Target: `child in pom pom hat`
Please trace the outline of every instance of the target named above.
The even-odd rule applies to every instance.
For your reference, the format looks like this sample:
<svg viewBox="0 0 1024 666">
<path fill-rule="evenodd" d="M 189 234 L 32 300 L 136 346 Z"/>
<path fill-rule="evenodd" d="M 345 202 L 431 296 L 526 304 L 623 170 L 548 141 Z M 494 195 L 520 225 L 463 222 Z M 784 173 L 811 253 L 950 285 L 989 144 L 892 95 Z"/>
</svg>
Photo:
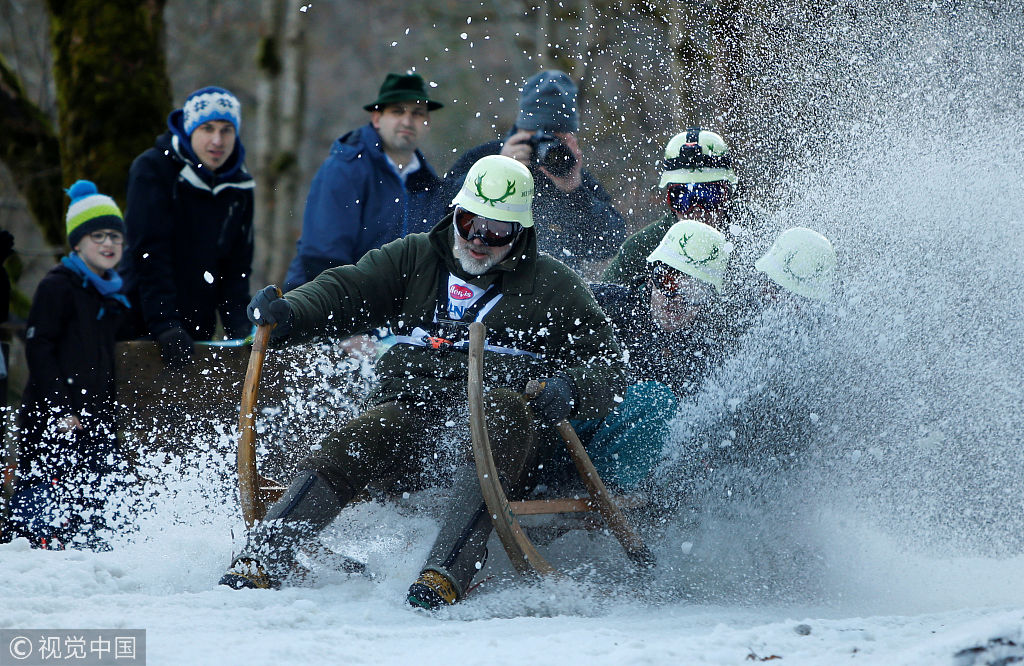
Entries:
<svg viewBox="0 0 1024 666">
<path fill-rule="evenodd" d="M 60 548 L 66 545 L 102 546 L 100 528 L 105 527 L 105 498 L 125 467 L 115 427 L 114 347 L 131 304 L 121 292 L 122 281 L 115 269 L 122 256 L 126 225 L 114 199 L 100 193 L 91 181 L 79 180 L 66 191 L 71 199 L 66 218 L 68 241 L 72 251 L 42 279 L 37 289 L 27 323 L 26 344 L 29 377 L 17 423 L 19 438 L 18 482 L 10 503 L 13 535 L 27 537 L 35 547 Z"/>
</svg>

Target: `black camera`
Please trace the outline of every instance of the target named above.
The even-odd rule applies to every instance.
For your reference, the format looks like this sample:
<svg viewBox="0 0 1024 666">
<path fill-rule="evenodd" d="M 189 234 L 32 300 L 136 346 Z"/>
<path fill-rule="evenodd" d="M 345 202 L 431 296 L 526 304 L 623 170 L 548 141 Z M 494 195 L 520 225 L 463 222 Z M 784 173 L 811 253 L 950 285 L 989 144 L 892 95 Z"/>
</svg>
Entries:
<svg viewBox="0 0 1024 666">
<path fill-rule="evenodd" d="M 553 176 L 561 178 L 567 177 L 572 171 L 576 164 L 576 157 L 571 151 L 557 136 L 539 129 L 530 138 L 528 142 L 533 150 L 533 162 L 546 168 Z"/>
</svg>

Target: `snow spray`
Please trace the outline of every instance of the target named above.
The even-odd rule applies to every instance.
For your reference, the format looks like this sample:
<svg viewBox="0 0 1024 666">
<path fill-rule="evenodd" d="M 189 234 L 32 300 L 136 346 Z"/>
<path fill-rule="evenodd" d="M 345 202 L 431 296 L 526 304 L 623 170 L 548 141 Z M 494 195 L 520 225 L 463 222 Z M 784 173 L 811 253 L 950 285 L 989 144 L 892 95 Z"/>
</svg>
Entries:
<svg viewBox="0 0 1024 666">
<path fill-rule="evenodd" d="M 1019 352 L 1024 336 L 1024 186 L 1024 108 L 1024 24 L 1019 13 L 985 2 L 955 9 L 934 3 L 912 9 L 844 11 L 808 21 L 800 42 L 768 42 L 760 55 L 787 95 L 780 114 L 748 121 L 797 146 L 787 154 L 794 161 L 779 170 L 772 227 L 808 226 L 828 235 L 839 252 L 843 294 L 829 312 L 796 320 L 774 311 L 750 330 L 738 352 L 697 398 L 682 405 L 658 484 L 692 499 L 677 506 L 659 548 L 669 568 L 661 583 L 697 597 L 800 596 L 828 603 L 857 603 L 883 611 L 899 607 L 944 608 L 964 603 L 999 603 L 1020 597 L 1019 558 L 1024 548 L 1024 356 Z M 673 474 L 704 451 L 745 447 L 759 453 L 732 470 L 727 464 L 700 483 L 688 484 Z M 693 512 L 703 513 L 702 527 L 694 527 Z"/>
</svg>

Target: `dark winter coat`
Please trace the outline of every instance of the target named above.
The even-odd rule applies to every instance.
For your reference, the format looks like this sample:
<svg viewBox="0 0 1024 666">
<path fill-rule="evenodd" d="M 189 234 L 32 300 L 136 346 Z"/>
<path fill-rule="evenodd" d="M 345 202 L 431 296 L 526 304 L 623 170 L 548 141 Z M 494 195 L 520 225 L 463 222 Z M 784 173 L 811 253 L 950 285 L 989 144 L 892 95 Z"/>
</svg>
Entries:
<svg viewBox="0 0 1024 666">
<path fill-rule="evenodd" d="M 125 290 L 143 318 L 146 330 L 155 336 L 171 328 L 181 326 L 196 340 L 208 340 L 214 335 L 218 310 L 230 337 L 243 337 L 251 329 L 246 315 L 253 255 L 253 179 L 244 167 L 244 149 L 239 138 L 233 153 L 216 173 L 200 166 L 180 125 L 180 109 L 171 115 L 169 122 L 173 129 L 158 138 L 155 147 L 143 152 L 130 168 L 126 214 L 127 245 L 122 265 Z"/>
<path fill-rule="evenodd" d="M 653 223 L 649 224 L 626 239 L 613 260 L 604 270 L 601 277 L 602 282 L 624 285 L 632 288 L 648 280 L 649 272 L 647 258 L 657 247 L 666 233 L 678 220 L 674 214 L 669 212 Z"/>
<path fill-rule="evenodd" d="M 313 179 L 305 206 L 302 234 L 297 243 L 296 255 L 289 267 L 284 288 L 290 289 L 311 280 L 328 268 L 354 263 L 369 251 L 410 233 L 429 231 L 441 215 L 432 216 L 432 202 L 441 181 L 421 152 L 416 150 L 421 167 L 408 175 L 404 183 L 384 153 L 379 134 L 370 123 L 346 134 L 334 142 L 329 155 Z"/>
<path fill-rule="evenodd" d="M 625 376 L 621 351 L 611 327 L 584 282 L 564 264 L 537 252 L 535 230 L 527 229 L 515 243 L 509 257 L 480 277 L 464 273 L 452 254 L 453 230 L 451 216 L 446 217 L 428 234 L 413 234 L 367 253 L 357 264 L 328 270 L 312 282 L 285 295 L 293 307 L 294 319 L 290 342 L 300 342 L 321 333 L 342 337 L 387 325 L 398 335 L 412 335 L 414 327 L 431 330 L 441 283 L 451 274 L 480 288 L 499 283 L 502 296 L 481 319 L 488 327 L 487 343 L 534 353 L 536 357 L 488 352 L 485 364 L 485 384 L 523 391 L 527 380 L 564 372 L 574 381 L 579 399 L 573 410 L 573 418 L 603 417 L 614 405 L 614 395 L 623 395 Z M 395 400 L 413 404 L 425 401 L 465 401 L 468 357 L 465 351 L 396 344 L 377 362 L 378 387 L 370 400 L 374 404 Z"/>
<path fill-rule="evenodd" d="M 613 256 L 625 238 L 626 222 L 612 204 L 611 197 L 593 175 L 583 168 L 581 186 L 569 194 L 558 189 L 552 181 L 535 168 L 531 168 L 534 176 L 535 194 L 532 210 L 540 249 L 578 271 L 582 269 L 584 260 L 600 260 Z M 438 217 L 443 213 L 460 189 L 471 166 L 482 157 L 500 154 L 505 141 L 495 140 L 470 149 L 461 156 L 445 175 L 440 198 L 436 201 Z M 514 127 L 509 136 L 516 132 Z"/>
<path fill-rule="evenodd" d="M 27 323 L 25 346 L 29 375 L 19 415 L 20 443 L 19 466 L 25 478 L 34 463 L 43 456 L 51 460 L 44 468 L 53 472 L 53 462 L 68 457 L 61 449 L 69 445 L 69 439 L 45 435 L 46 427 L 69 415 L 78 415 L 84 430 L 75 441 L 81 446 L 88 446 L 91 434 L 102 440 L 113 439 L 115 416 L 115 344 L 126 317 L 125 306 L 115 298 L 102 296 L 93 286 L 85 284 L 82 277 L 62 264 L 48 272 L 37 288 Z"/>
</svg>

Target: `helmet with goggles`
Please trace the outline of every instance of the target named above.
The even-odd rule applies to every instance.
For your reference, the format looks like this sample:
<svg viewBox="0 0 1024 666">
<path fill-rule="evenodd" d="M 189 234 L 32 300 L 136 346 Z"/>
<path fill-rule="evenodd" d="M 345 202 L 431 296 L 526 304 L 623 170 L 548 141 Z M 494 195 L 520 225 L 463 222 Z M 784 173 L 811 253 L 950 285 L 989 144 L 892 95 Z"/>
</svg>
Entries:
<svg viewBox="0 0 1024 666">
<path fill-rule="evenodd" d="M 712 131 L 695 127 L 691 127 L 671 139 L 666 147 L 662 173 L 659 188 L 675 183 L 684 184 L 723 181 L 734 185 L 739 181 L 732 168 L 732 160 L 728 146 L 720 135 Z"/>
<path fill-rule="evenodd" d="M 764 273 L 776 283 L 791 292 L 807 298 L 823 302 L 829 301 L 833 295 L 837 262 L 836 253 L 831 243 L 825 236 L 811 229 L 802 227 L 794 227 L 783 232 L 764 256 L 757 260 L 754 268 Z"/>
<path fill-rule="evenodd" d="M 661 262 L 672 268 L 705 282 L 715 286 L 719 293 L 723 292 L 725 274 L 732 248 L 732 244 L 728 242 L 724 234 L 710 226 L 694 220 L 682 220 L 674 224 L 667 232 L 658 246 L 647 258 L 648 263 Z"/>
<path fill-rule="evenodd" d="M 524 227 L 533 227 L 532 204 L 534 192 L 534 182 L 529 168 L 512 158 L 500 155 L 488 155 L 474 163 L 468 172 L 461 189 L 453 200 L 452 204 L 479 217 L 499 221 L 515 223 Z"/>
</svg>

